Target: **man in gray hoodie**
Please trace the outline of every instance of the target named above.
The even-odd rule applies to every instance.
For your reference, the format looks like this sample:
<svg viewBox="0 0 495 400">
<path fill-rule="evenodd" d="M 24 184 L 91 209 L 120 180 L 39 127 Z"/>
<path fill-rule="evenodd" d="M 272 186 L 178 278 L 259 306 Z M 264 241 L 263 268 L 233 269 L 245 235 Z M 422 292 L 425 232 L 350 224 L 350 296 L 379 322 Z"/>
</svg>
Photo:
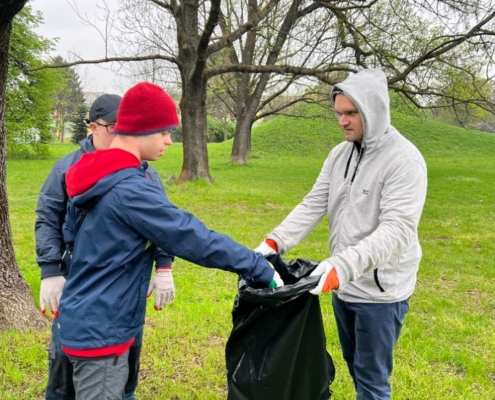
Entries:
<svg viewBox="0 0 495 400">
<path fill-rule="evenodd" d="M 352 75 L 332 89 L 332 100 L 339 124 L 344 130 L 346 141 L 332 149 L 312 189 L 286 218 L 255 250 L 266 256 L 275 253 L 284 254 L 298 244 L 313 230 L 326 214 L 330 230 L 329 245 L 331 256 L 321 262 L 312 275 L 321 275 L 319 284 L 311 293 L 319 294 L 333 290 L 332 302 L 344 358 L 354 382 L 358 400 L 391 399 L 390 380 L 393 364 L 393 351 L 401 330 L 403 320 L 409 308 L 408 301 L 414 290 L 420 261 L 422 255 L 417 230 L 426 197 L 427 173 L 425 161 L 416 147 L 391 126 L 387 80 L 383 71 L 368 69 Z"/>
</svg>

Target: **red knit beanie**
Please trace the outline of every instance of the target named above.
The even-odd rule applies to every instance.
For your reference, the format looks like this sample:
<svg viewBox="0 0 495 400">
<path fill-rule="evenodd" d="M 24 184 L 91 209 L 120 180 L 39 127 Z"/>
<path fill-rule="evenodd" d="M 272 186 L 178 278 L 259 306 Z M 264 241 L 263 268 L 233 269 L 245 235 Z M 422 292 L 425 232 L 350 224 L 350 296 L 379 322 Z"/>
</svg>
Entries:
<svg viewBox="0 0 495 400">
<path fill-rule="evenodd" d="M 114 134 L 127 135 L 148 135 L 165 131 L 178 129 L 179 121 L 175 103 L 169 94 L 159 86 L 148 82 L 141 82 L 127 90 L 122 99 L 117 116 L 117 122 L 114 129 Z"/>
</svg>

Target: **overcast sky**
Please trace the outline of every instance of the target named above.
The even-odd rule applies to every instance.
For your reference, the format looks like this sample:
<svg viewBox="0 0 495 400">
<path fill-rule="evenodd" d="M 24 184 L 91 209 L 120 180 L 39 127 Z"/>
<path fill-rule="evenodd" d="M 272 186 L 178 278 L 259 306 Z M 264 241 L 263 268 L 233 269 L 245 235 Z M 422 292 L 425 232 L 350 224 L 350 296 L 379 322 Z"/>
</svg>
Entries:
<svg viewBox="0 0 495 400">
<path fill-rule="evenodd" d="M 41 12 L 45 23 L 37 29 L 37 33 L 48 39 L 59 38 L 54 55 L 59 55 L 67 59 L 71 59 L 70 52 L 75 53 L 84 59 L 96 59 L 105 57 L 103 40 L 95 28 L 84 23 L 71 6 L 74 2 L 70 0 L 31 0 L 29 3 L 33 9 Z M 91 66 L 80 66 L 75 69 L 83 81 L 83 90 L 122 94 L 121 84 L 114 73 L 110 71 L 109 67 Z M 86 15 L 89 20 L 101 25 L 96 19 L 98 15 L 102 15 L 103 11 L 96 5 L 102 5 L 103 0 L 76 0 L 80 14 Z M 110 10 L 116 10 L 118 0 L 105 0 Z"/>
</svg>

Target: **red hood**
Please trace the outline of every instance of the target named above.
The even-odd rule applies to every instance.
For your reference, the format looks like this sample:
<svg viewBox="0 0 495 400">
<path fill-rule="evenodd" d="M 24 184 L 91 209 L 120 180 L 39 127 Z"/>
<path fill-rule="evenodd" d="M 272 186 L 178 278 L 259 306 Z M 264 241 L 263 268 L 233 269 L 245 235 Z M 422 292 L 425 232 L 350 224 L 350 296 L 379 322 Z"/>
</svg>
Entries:
<svg viewBox="0 0 495 400">
<path fill-rule="evenodd" d="M 122 149 L 114 148 L 115 149 L 100 150 L 90 153 L 84 153 L 78 162 L 68 169 L 66 176 L 67 191 L 70 198 L 84 193 L 96 184 L 101 179 L 113 173 L 126 168 L 136 168 L 141 166 L 141 163 L 136 156 Z"/>
</svg>

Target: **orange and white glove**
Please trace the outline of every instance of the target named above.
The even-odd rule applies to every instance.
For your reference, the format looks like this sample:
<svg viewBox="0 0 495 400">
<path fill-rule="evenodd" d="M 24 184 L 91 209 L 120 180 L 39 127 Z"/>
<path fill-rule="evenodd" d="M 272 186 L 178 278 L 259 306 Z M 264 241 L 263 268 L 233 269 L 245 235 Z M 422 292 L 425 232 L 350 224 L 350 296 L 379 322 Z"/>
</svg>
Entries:
<svg viewBox="0 0 495 400">
<path fill-rule="evenodd" d="M 324 260 L 313 270 L 310 276 L 321 276 L 318 284 L 316 288 L 310 291 L 311 294 L 318 295 L 322 293 L 326 293 L 334 289 L 338 289 L 340 284 L 338 278 L 336 269 L 332 266 L 328 260 Z"/>
<path fill-rule="evenodd" d="M 40 293 L 40 308 L 42 313 L 45 314 L 46 312 L 46 306 L 48 306 L 54 317 L 58 318 L 59 303 L 63 290 L 66 280 L 65 276 L 51 276 L 41 280 Z"/>
<path fill-rule="evenodd" d="M 275 241 L 271 239 L 264 239 L 258 247 L 253 250 L 254 251 L 258 253 L 259 253 L 265 257 L 272 255 L 277 254 L 278 250 L 278 247 Z"/>
<path fill-rule="evenodd" d="M 162 310 L 165 304 L 169 303 L 173 303 L 175 298 L 175 288 L 171 268 L 157 268 L 156 273 L 154 277 L 151 281 L 148 288 L 147 297 L 151 295 L 154 290 L 155 292 L 155 297 L 154 306 L 155 310 Z"/>
</svg>

